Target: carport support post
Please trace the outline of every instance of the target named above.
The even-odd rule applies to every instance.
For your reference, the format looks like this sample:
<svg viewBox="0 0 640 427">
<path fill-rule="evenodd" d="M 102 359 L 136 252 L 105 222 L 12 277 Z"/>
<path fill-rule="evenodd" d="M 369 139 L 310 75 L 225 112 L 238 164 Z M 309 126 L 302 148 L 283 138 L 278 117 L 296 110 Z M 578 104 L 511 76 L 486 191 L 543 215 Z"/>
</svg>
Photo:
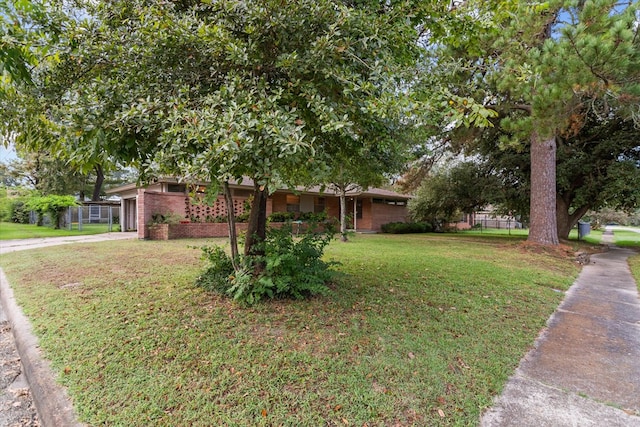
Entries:
<svg viewBox="0 0 640 427">
<path fill-rule="evenodd" d="M 354 196 L 353 201 L 354 210 L 353 213 L 353 219 L 354 231 L 357 231 L 357 196 Z"/>
</svg>

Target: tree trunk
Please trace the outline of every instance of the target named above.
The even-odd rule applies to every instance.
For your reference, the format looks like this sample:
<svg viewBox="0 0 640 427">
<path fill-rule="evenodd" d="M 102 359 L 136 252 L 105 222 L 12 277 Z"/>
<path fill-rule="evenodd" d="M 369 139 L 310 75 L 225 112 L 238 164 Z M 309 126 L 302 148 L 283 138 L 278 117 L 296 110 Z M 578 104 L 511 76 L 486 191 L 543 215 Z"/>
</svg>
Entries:
<svg viewBox="0 0 640 427">
<path fill-rule="evenodd" d="M 261 244 L 266 239 L 266 206 L 268 195 L 266 187 L 261 188 L 257 183 L 254 186 L 253 197 L 245 243 L 245 248 L 244 252 L 245 256 L 260 256 L 264 255 L 264 249 Z M 256 270 L 260 270 L 260 266 L 256 266 Z"/>
<path fill-rule="evenodd" d="M 229 237 L 231 249 L 231 253 L 232 263 L 235 270 L 238 270 L 237 260 L 239 255 L 237 237 L 235 215 L 234 208 L 233 199 L 231 191 L 229 187 L 228 181 L 224 181 L 223 186 L 224 190 L 224 194 L 227 211 L 227 216 L 229 232 Z"/>
<path fill-rule="evenodd" d="M 543 245 L 559 245 L 556 209 L 556 142 L 555 135 L 542 140 L 535 129 L 531 136 L 531 185 L 530 208 L 530 229 L 528 241 Z"/>
<path fill-rule="evenodd" d="M 339 189 L 340 211 L 340 238 L 343 243 L 348 241 L 347 233 L 346 214 L 346 192 L 344 188 Z"/>
<path fill-rule="evenodd" d="M 102 187 L 104 180 L 104 173 L 103 169 L 101 165 L 95 165 L 94 169 L 96 173 L 96 182 L 95 182 L 91 201 L 99 201 L 100 199 L 100 195 Z"/>
<path fill-rule="evenodd" d="M 581 206 L 575 209 L 573 213 L 569 214 L 570 202 L 559 196 L 557 196 L 556 209 L 558 233 L 558 237 L 564 240 L 568 240 L 570 231 L 586 213 L 590 208 L 590 206 Z"/>
</svg>

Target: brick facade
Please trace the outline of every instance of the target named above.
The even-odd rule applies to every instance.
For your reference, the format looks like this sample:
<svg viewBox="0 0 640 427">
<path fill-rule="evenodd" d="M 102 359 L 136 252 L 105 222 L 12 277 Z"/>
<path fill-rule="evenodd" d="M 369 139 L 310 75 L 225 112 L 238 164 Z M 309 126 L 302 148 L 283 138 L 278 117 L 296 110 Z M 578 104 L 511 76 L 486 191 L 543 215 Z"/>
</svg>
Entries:
<svg viewBox="0 0 640 427">
<path fill-rule="evenodd" d="M 167 240 L 193 238 L 228 237 L 228 225 L 224 223 L 181 223 L 179 224 L 157 224 L 145 227 L 147 229 L 148 239 L 153 240 Z M 235 225 L 237 233 L 246 232 L 248 223 L 239 223 Z"/>
<path fill-rule="evenodd" d="M 379 231 L 382 225 L 391 222 L 404 222 L 408 221 L 408 212 L 405 206 L 393 205 L 385 204 L 371 203 L 369 204 L 371 211 L 371 222 L 368 229 Z M 365 205 L 363 202 L 363 210 Z"/>
<path fill-rule="evenodd" d="M 166 215 L 175 214 L 180 215 L 186 218 L 186 210 L 188 203 L 188 197 L 183 193 L 173 193 L 150 191 L 146 191 L 143 189 L 138 189 L 137 211 L 138 215 L 138 238 L 143 239 L 149 239 L 149 233 L 148 226 L 152 221 L 153 215 L 157 214 Z"/>
<path fill-rule="evenodd" d="M 227 236 L 226 223 L 214 223 L 213 219 L 226 216 L 226 205 L 222 196 L 211 206 L 192 202 L 190 195 L 185 192 L 171 192 L 176 185 L 166 181 L 161 181 L 144 188 L 137 188 L 132 184 L 123 186 L 122 190 L 112 192 L 121 195 L 123 201 L 121 211 L 121 222 L 126 219 L 126 229 L 136 227 L 139 239 L 159 238 L 164 239 L 182 238 L 217 237 Z M 384 223 L 408 221 L 408 214 L 406 204 L 409 197 L 385 190 L 374 189 L 362 193 L 348 195 L 346 210 L 351 220 L 348 226 L 359 231 L 379 231 Z M 299 195 L 296 202 L 290 201 L 297 199 L 290 197 L 289 203 L 298 203 L 299 212 L 312 212 L 324 209 L 329 217 L 338 218 L 340 213 L 339 196 L 318 191 L 304 190 L 294 194 Z M 287 212 L 287 196 L 292 194 L 291 190 L 275 191 L 267 200 L 267 216 L 274 212 Z M 242 214 L 245 210 L 247 198 L 252 194 L 252 186 L 245 182 L 242 187 L 234 188 L 234 210 L 236 215 Z M 185 224 L 173 224 L 163 232 L 164 227 L 149 229 L 155 214 L 166 215 L 176 215 L 192 222 Z M 354 225 L 354 202 L 358 207 L 358 214 Z"/>
<path fill-rule="evenodd" d="M 271 202 L 271 207 L 273 212 L 285 212 L 287 211 L 286 200 L 286 194 L 284 193 L 275 193 L 270 196 Z"/>
</svg>

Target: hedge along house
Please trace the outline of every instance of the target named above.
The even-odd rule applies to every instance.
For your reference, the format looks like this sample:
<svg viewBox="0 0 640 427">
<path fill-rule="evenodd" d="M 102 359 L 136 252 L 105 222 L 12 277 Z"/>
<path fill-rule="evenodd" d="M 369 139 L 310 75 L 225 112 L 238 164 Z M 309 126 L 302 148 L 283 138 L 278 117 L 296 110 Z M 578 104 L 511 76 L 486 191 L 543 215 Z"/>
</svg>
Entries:
<svg viewBox="0 0 640 427">
<path fill-rule="evenodd" d="M 171 178 L 162 178 L 143 187 L 133 184 L 129 184 L 108 190 L 107 194 L 121 197 L 120 216 L 121 231 L 132 231 L 136 230 L 140 239 L 199 237 L 227 237 L 228 233 L 226 221 L 226 202 L 221 194 L 211 207 L 198 202 L 198 194 L 203 192 L 207 184 L 187 185 Z M 364 191 L 355 191 L 347 193 L 347 214 L 350 220 L 349 229 L 361 232 L 379 232 L 383 223 L 404 222 L 408 219 L 407 202 L 411 197 L 383 189 L 371 188 Z M 267 200 L 267 215 L 277 212 L 312 213 L 326 212 L 329 217 L 339 218 L 340 210 L 339 197 L 329 190 L 321 191 L 320 187 L 276 190 Z M 230 184 L 234 202 L 234 210 L 236 217 L 245 214 L 253 189 L 253 181 L 245 178 L 240 182 Z M 159 237 L 154 235 L 155 223 L 161 217 L 173 216 L 181 218 L 180 224 L 171 225 L 171 230 Z M 239 230 L 246 229 L 246 224 L 239 223 Z"/>
</svg>

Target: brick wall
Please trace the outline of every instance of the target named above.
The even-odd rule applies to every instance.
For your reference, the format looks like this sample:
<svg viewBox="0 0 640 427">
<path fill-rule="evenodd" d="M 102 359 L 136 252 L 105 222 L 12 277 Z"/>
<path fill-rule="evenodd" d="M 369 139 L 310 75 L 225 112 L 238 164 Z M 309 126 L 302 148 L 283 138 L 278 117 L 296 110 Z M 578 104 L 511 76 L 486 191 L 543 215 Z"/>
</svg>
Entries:
<svg viewBox="0 0 640 427">
<path fill-rule="evenodd" d="M 138 238 L 143 239 L 150 239 L 148 223 L 150 223 L 154 214 L 176 214 L 186 219 L 189 212 L 189 201 L 188 196 L 182 193 L 164 193 L 139 189 L 137 209 L 138 219 Z M 380 231 L 382 223 L 399 222 L 407 221 L 408 215 L 406 206 L 398 206 L 372 202 L 370 198 L 363 198 L 362 203 L 363 217 L 357 220 L 357 230 L 369 230 Z M 192 223 L 188 224 L 173 224 L 165 238 L 172 239 L 183 238 L 224 237 L 228 236 L 226 223 Z M 286 193 L 275 193 L 269 199 L 267 205 L 267 216 L 272 212 L 286 212 Z M 337 197 L 326 197 L 325 208 L 330 217 L 339 217 L 339 201 Z M 238 224 L 239 227 L 246 227 L 246 224 Z M 238 200 L 240 206 L 245 200 Z M 218 205 L 218 210 L 222 208 Z"/>
<path fill-rule="evenodd" d="M 150 226 L 144 226 L 147 230 L 147 235 L 149 240 L 165 240 L 194 238 L 228 237 L 228 225 L 225 223 L 183 223 L 179 224 L 158 224 Z M 248 223 L 239 223 L 235 225 L 238 233 L 248 230 L 247 229 Z"/>
<path fill-rule="evenodd" d="M 145 217 L 144 201 L 145 189 L 138 189 L 137 198 L 137 204 L 136 208 L 137 216 L 137 235 L 139 239 L 145 239 L 148 237 L 146 223 L 144 219 Z"/>
<path fill-rule="evenodd" d="M 371 230 L 380 231 L 382 224 L 393 222 L 406 222 L 408 219 L 408 212 L 406 206 L 402 206 L 383 204 L 376 203 L 371 205 Z"/>
<path fill-rule="evenodd" d="M 338 219 L 339 219 L 339 214 L 340 210 L 339 203 L 339 198 L 337 197 L 326 197 L 325 200 L 325 208 L 328 217 L 332 217 Z"/>
<path fill-rule="evenodd" d="M 152 240 L 168 240 L 169 232 L 169 224 L 157 224 L 150 226 L 145 226 L 147 236 L 147 239 Z"/>
<path fill-rule="evenodd" d="M 144 239 L 148 239 L 149 237 L 147 225 L 152 221 L 153 215 L 158 214 L 165 215 L 174 214 L 186 218 L 188 198 L 184 193 L 164 193 L 152 191 L 146 191 L 141 188 L 138 192 L 138 237 Z"/>
<path fill-rule="evenodd" d="M 371 198 L 362 198 L 362 219 L 357 219 L 356 223 L 357 229 L 368 230 L 374 230 L 373 225 L 374 227 L 373 218 L 373 214 Z"/>
<path fill-rule="evenodd" d="M 287 211 L 286 200 L 286 194 L 284 193 L 275 193 L 271 195 L 271 202 L 272 212 L 285 212 Z"/>
<path fill-rule="evenodd" d="M 195 238 L 228 237 L 228 225 L 225 223 L 181 223 L 179 224 L 155 224 L 150 226 L 146 226 L 147 232 L 148 240 L 165 240 Z M 301 224 L 294 224 L 292 229 L 293 233 L 304 233 L 307 229 L 309 224 L 303 223 Z M 248 223 L 239 223 L 235 225 L 237 233 L 246 232 L 248 228 Z M 270 223 L 269 226 L 278 228 L 283 226 L 285 223 Z M 315 229 L 316 233 L 324 230 L 323 226 L 320 226 Z"/>
</svg>

